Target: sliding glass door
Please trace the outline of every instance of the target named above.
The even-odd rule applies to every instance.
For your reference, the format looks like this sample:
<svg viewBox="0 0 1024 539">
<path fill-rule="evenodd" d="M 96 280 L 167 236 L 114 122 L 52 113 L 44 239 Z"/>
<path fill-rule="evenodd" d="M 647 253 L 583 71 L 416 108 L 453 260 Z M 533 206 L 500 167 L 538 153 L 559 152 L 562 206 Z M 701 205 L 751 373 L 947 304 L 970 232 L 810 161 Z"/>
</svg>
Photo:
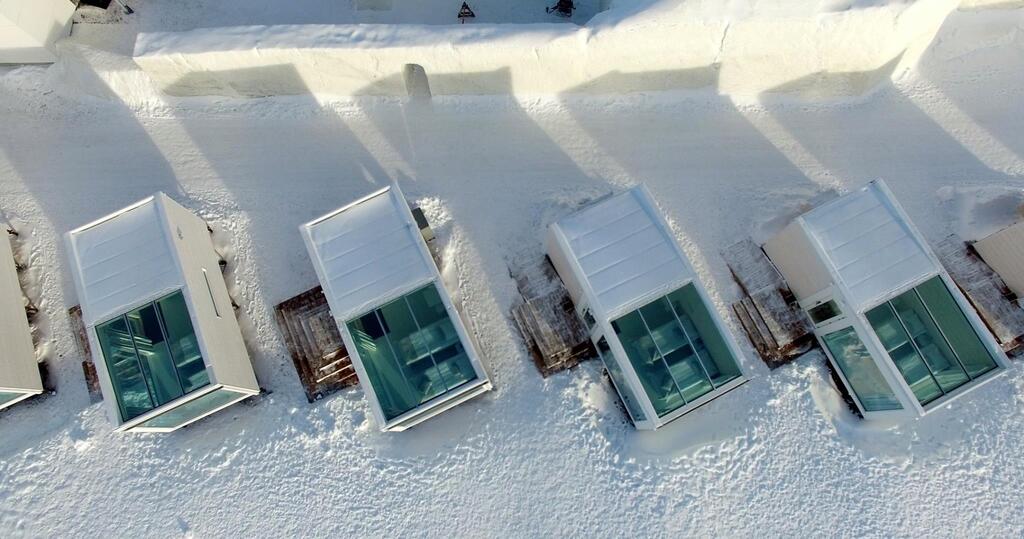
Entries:
<svg viewBox="0 0 1024 539">
<path fill-rule="evenodd" d="M 182 292 L 178 291 L 163 298 L 135 309 L 96 326 L 96 332 L 123 420 L 127 421 L 206 385 L 210 382 Z"/>
<path fill-rule="evenodd" d="M 841 373 L 847 385 L 864 412 L 898 410 L 903 408 L 896 396 L 853 326 L 848 323 L 832 327 L 824 327 L 819 330 L 826 350 L 833 363 Z"/>
<path fill-rule="evenodd" d="M 976 332 L 940 277 L 936 277 L 868 311 L 866 316 L 875 333 L 920 403 L 924 405 L 952 392 L 972 380 L 997 368 L 997 363 Z"/>
<path fill-rule="evenodd" d="M 741 375 L 738 365 L 694 285 L 689 284 L 613 321 L 612 325 L 648 397 L 659 416 L 663 416 L 709 393 Z"/>
<path fill-rule="evenodd" d="M 347 326 L 370 384 L 386 418 L 391 420 L 426 402 L 477 378 L 474 368 L 435 285 L 431 283 L 348 322 Z"/>
</svg>

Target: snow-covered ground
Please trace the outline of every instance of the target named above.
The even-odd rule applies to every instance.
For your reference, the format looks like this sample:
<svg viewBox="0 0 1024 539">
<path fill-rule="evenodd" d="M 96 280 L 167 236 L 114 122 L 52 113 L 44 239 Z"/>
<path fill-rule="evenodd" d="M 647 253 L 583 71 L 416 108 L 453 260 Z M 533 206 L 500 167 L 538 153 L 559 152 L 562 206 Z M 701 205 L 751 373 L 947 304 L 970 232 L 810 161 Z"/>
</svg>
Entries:
<svg viewBox="0 0 1024 539">
<path fill-rule="evenodd" d="M 50 69 L 22 68 L 0 74 L 0 215 L 17 225 L 28 242 L 48 359 L 58 392 L 0 413 L 0 535 L 99 537 L 157 536 L 599 536 L 1022 536 L 1024 498 L 1024 378 L 1019 367 L 947 408 L 893 430 L 872 430 L 844 409 L 816 352 L 773 372 L 763 366 L 731 317 L 752 382 L 655 433 L 638 433 L 629 425 L 595 362 L 545 380 L 534 369 L 507 315 L 516 293 L 505 263 L 542 256 L 543 226 L 582 201 L 640 181 L 649 185 L 723 313 L 738 294 L 717 251 L 749 235 L 762 239 L 811 201 L 882 176 L 930 241 L 955 231 L 971 239 L 1013 221 L 1024 196 L 1024 10 L 954 13 L 916 69 L 856 100 L 810 104 L 787 98 L 736 101 L 707 91 L 592 97 L 446 97 L 427 102 L 367 98 L 344 100 L 310 96 L 246 100 L 196 98 L 173 100 L 149 93 L 142 76 L 118 55 L 68 47 L 66 60 Z M 170 435 L 116 435 L 87 394 L 66 309 L 76 303 L 61 237 L 67 230 L 161 189 L 211 222 L 230 249 L 230 279 L 260 384 L 272 392 Z M 468 313 L 496 390 L 401 435 L 379 433 L 358 388 L 308 405 L 272 316 L 273 305 L 317 283 L 296 227 L 393 179 L 427 210 L 445 250 L 445 275 Z"/>
</svg>

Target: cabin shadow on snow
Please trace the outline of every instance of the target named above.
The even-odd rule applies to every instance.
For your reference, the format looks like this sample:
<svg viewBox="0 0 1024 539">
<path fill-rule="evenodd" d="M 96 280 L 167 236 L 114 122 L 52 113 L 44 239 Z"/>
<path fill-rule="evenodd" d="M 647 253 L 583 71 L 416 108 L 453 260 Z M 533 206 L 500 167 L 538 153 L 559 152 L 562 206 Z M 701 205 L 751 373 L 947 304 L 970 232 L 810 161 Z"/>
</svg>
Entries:
<svg viewBox="0 0 1024 539">
<path fill-rule="evenodd" d="M 116 123 L 119 129 L 106 129 L 101 121 L 73 122 L 74 130 L 61 121 L 41 122 L 38 130 L 0 130 L 0 149 L 26 193 L 43 215 L 48 226 L 39 228 L 28 238 L 38 250 L 32 258 L 34 264 L 47 264 L 46 274 L 56 279 L 62 295 L 51 299 L 65 303 L 55 309 L 42 309 L 36 315 L 39 342 L 52 342 L 57 332 L 69 333 L 65 307 L 78 303 L 67 266 L 68 258 L 62 234 L 75 227 L 117 210 L 161 190 L 179 199 L 184 196 L 171 165 L 133 112 L 91 69 L 79 69 L 73 75 L 78 82 L 101 91 L 106 101 L 97 106 L 105 122 Z M 73 417 L 80 416 L 89 400 L 87 386 L 83 381 L 82 358 L 74 343 L 54 346 L 47 359 L 48 386 L 57 391 L 52 397 L 6 411 L 8 422 L 14 414 L 22 415 L 17 421 L 35 421 L 41 429 L 31 437 L 6 440 L 16 450 L 33 445 Z M 61 149 L 74 146 L 89 148 L 75 151 L 76 159 L 60 158 Z M 25 218 L 0 201 L 5 218 Z M 0 99 L 4 99 L 4 90 L 0 88 Z"/>
<path fill-rule="evenodd" d="M 1024 123 L 1024 113 L 1018 108 L 1000 106 L 999 100 L 977 98 L 988 88 L 981 88 L 982 82 L 976 82 L 976 77 L 964 80 L 963 71 L 966 63 L 977 60 L 981 66 L 1000 65 L 1002 58 L 997 56 L 987 59 L 990 50 L 984 46 L 966 55 L 958 50 L 945 50 L 946 43 L 954 44 L 958 25 L 962 25 L 964 19 L 987 16 L 985 24 L 989 30 L 1001 24 L 1003 32 L 1001 39 L 1014 39 L 1020 44 L 1019 16 L 1015 18 L 1009 15 L 1020 12 L 1020 2 L 1007 2 L 1006 16 L 997 22 L 992 19 L 992 13 L 961 11 L 955 12 L 945 20 L 937 35 L 936 39 L 921 57 L 916 68 L 917 74 L 931 85 L 933 90 L 939 93 L 946 103 L 939 102 L 939 106 L 953 109 L 973 121 L 974 125 L 1008 150 L 1019 163 L 1024 160 L 1024 138 L 1013 128 Z M 991 69 L 997 76 L 997 81 L 1005 81 L 1005 87 L 1019 86 L 1024 77 L 1021 69 Z M 1015 5 L 1018 9 L 1013 11 Z"/>
<path fill-rule="evenodd" d="M 246 279 L 237 283 L 243 297 L 262 297 L 262 302 L 250 302 L 239 312 L 244 332 L 251 338 L 255 327 L 276 324 L 275 304 L 316 286 L 317 279 L 298 230 L 300 225 L 390 182 L 390 176 L 338 114 L 321 106 L 307 90 L 300 75 L 289 65 L 200 74 L 201 79 L 189 77 L 174 84 L 176 91 L 187 93 L 194 84 L 213 84 L 231 96 L 250 98 L 279 94 L 284 89 L 297 95 L 280 98 L 278 104 L 295 113 L 285 120 L 262 123 L 248 115 L 180 119 L 182 127 L 223 186 L 230 201 L 230 213 L 246 216 L 243 225 L 249 236 L 235 234 L 237 263 Z M 278 330 L 270 343 L 251 349 L 254 364 L 269 369 L 290 353 L 284 335 Z M 313 305 L 295 307 L 306 312 L 328 342 L 323 314 Z M 246 290 L 274 290 L 279 296 L 257 294 Z M 289 372 L 283 379 L 301 381 L 295 372 Z M 321 354 L 322 359 L 331 356 L 331 351 Z M 349 379 L 334 389 L 349 385 Z"/>
</svg>

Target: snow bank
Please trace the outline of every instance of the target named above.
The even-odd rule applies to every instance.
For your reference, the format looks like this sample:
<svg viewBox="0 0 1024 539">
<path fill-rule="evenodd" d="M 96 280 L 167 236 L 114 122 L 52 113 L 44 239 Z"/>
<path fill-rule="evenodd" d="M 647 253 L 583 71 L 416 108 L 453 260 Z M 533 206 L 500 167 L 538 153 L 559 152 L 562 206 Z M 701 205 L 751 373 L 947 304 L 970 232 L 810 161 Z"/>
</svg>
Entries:
<svg viewBox="0 0 1024 539">
<path fill-rule="evenodd" d="M 586 28 L 555 24 L 438 26 L 404 25 L 303 25 L 214 28 L 177 32 L 140 33 L 136 41 L 135 60 L 167 93 L 180 96 L 199 95 L 259 96 L 287 94 L 406 95 L 408 85 L 423 86 L 423 74 L 432 94 L 508 94 L 611 93 L 716 86 L 721 93 L 735 95 L 782 92 L 830 96 L 860 94 L 905 65 L 913 64 L 960 0 L 918 0 L 914 2 L 852 7 L 842 11 L 795 14 L 791 10 L 721 14 L 660 7 L 638 13 L 620 7 L 599 15 Z"/>
</svg>

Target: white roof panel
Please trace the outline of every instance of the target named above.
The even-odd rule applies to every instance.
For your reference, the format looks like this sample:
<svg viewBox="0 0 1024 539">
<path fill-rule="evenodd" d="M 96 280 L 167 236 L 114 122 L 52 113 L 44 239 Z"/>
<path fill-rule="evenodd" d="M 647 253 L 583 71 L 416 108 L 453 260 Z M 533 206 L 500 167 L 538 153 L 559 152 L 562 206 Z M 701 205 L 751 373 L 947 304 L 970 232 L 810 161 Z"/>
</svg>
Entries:
<svg viewBox="0 0 1024 539">
<path fill-rule="evenodd" d="M 434 278 L 437 272 L 419 244 L 422 240 L 405 200 L 396 190 L 387 188 L 329 214 L 302 227 L 310 254 L 334 315 L 340 320 L 346 320 L 378 305 L 382 299 L 386 299 L 414 285 Z"/>
<path fill-rule="evenodd" d="M 826 256 L 826 262 L 832 266 L 850 295 L 847 299 L 858 309 L 870 307 L 892 292 L 939 270 L 928 254 L 927 247 L 919 242 L 892 200 L 877 182 L 873 182 L 861 190 L 851 193 L 812 210 L 802 217 L 807 233 L 818 242 Z"/>
<path fill-rule="evenodd" d="M 693 277 L 693 272 L 680 254 L 672 236 L 656 213 L 656 209 L 642 188 L 637 187 L 588 207 L 560 221 L 556 225 L 562 232 L 588 283 L 604 312 L 613 317 L 621 307 Z"/>
<path fill-rule="evenodd" d="M 154 198 L 150 198 L 138 204 L 72 231 L 68 235 L 80 288 L 80 295 L 85 323 L 89 325 L 114 315 L 121 314 L 142 300 L 169 289 L 182 287 L 183 279 L 176 263 Z"/>
</svg>

